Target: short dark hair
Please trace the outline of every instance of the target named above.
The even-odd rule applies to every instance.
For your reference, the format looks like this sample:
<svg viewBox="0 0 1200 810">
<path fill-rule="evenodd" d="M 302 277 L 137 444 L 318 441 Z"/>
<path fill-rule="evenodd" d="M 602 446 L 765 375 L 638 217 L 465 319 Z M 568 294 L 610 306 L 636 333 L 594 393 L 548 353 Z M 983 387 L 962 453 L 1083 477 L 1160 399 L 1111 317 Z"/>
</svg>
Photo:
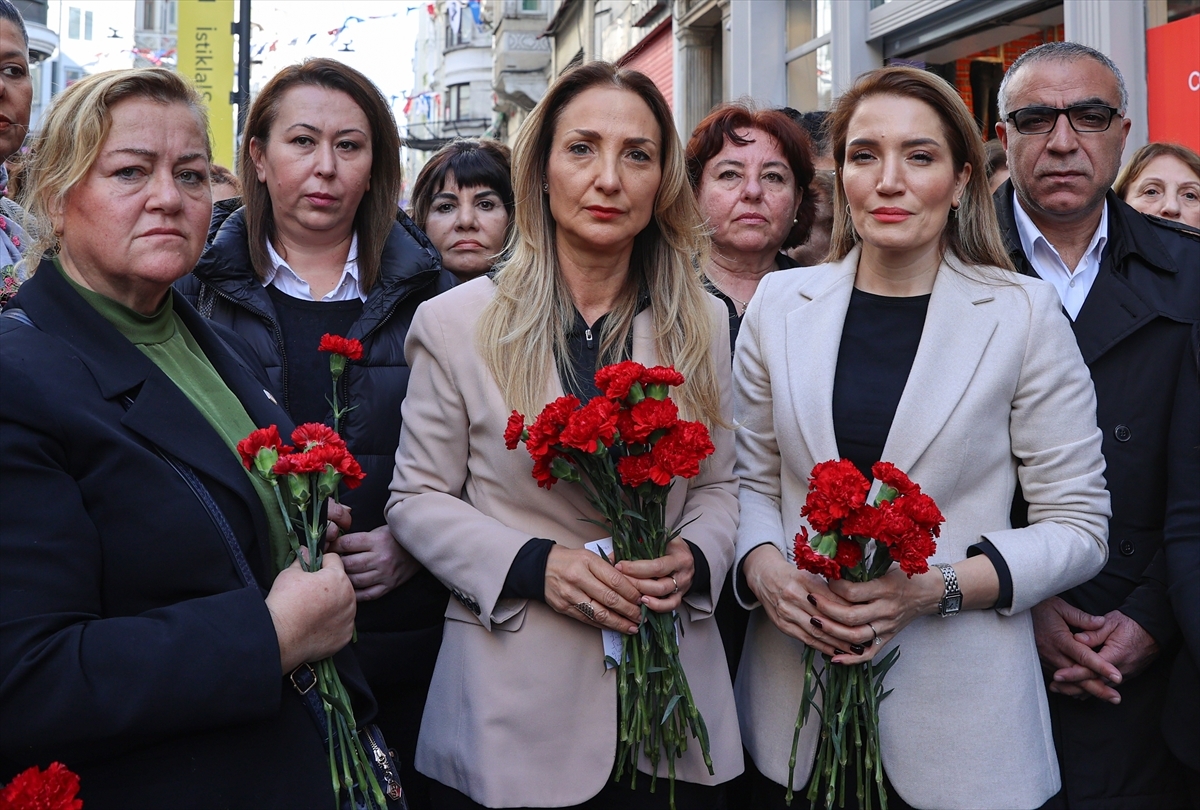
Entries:
<svg viewBox="0 0 1200 810">
<path fill-rule="evenodd" d="M 704 166 L 711 160 L 729 143 L 741 146 L 753 142 L 753 138 L 742 138 L 736 130 L 756 129 L 766 133 L 778 143 L 789 164 L 802 198 L 796 217 L 796 221 L 781 246 L 786 249 L 800 245 L 807 241 L 816 214 L 814 197 L 809 189 L 814 176 L 813 154 L 811 141 L 807 133 L 786 114 L 778 110 L 757 110 L 742 102 L 727 102 L 717 106 L 703 119 L 693 132 L 686 149 L 685 156 L 688 177 L 694 192 L 698 190 Z"/>
<path fill-rule="evenodd" d="M 239 154 L 239 172 L 243 193 L 244 211 L 252 266 L 261 279 L 271 266 L 266 241 L 275 238 L 275 221 L 268 189 L 258 177 L 250 149 L 253 140 L 265 145 L 275 122 L 283 95 L 296 86 L 313 86 L 341 92 L 350 97 L 364 113 L 371 128 L 372 162 L 369 187 L 360 202 L 354 221 L 354 229 L 359 241 L 358 259 L 361 291 L 369 291 L 378 279 L 383 249 L 396 217 L 401 186 L 400 139 L 390 105 L 370 79 L 350 66 L 330 58 L 314 58 L 283 68 L 262 89 L 249 109 Z"/>
<path fill-rule="evenodd" d="M 1003 145 L 998 139 L 992 139 L 984 143 L 986 163 L 985 165 L 987 177 L 990 179 L 999 169 L 1007 168 L 1007 155 Z"/>
<path fill-rule="evenodd" d="M 436 152 L 420 171 L 413 186 L 411 203 L 414 221 L 419 228 L 425 229 L 434 196 L 444 188 L 447 175 L 452 173 L 459 188 L 489 187 L 499 195 L 509 218 L 510 230 L 513 222 L 514 198 L 511 175 L 511 151 L 505 144 L 489 139 L 461 139 L 454 140 Z"/>
<path fill-rule="evenodd" d="M 813 144 L 814 154 L 818 157 L 829 157 L 831 148 L 825 125 L 828 115 L 828 111 L 817 111 L 801 112 L 790 107 L 779 108 L 787 116 L 805 130 Z"/>
<path fill-rule="evenodd" d="M 29 44 L 29 39 L 26 27 L 22 16 L 11 0 L 0 0 L 0 19 L 8 20 L 17 28 L 21 35 L 27 51 Z"/>
</svg>

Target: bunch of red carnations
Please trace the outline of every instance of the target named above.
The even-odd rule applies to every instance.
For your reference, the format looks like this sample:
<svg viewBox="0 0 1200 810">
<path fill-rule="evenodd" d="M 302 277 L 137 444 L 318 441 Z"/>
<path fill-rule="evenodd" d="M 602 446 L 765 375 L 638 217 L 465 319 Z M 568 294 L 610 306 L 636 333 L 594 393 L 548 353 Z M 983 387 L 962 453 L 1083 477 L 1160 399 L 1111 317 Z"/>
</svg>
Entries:
<svg viewBox="0 0 1200 810">
<path fill-rule="evenodd" d="M 563 396 L 547 405 L 528 428 L 523 415 L 513 410 L 505 435 L 506 446 L 513 450 L 522 440 L 534 462 L 533 475 L 540 486 L 550 489 L 559 480 L 580 484 L 612 535 L 614 560 L 647 560 L 665 556 L 667 545 L 682 529 L 666 527 L 665 506 L 673 479 L 698 476 L 701 462 L 715 451 L 707 428 L 700 422 L 682 420 L 669 394 L 670 387 L 682 385 L 685 378 L 672 367 L 645 367 L 630 360 L 599 369 L 594 377 L 601 394 L 582 405 L 575 396 Z M 605 659 L 618 673 L 619 726 L 616 780 L 628 766 L 635 786 L 639 752 L 644 750 L 653 768 L 652 792 L 660 759 L 667 757 L 671 808 L 674 804 L 675 760 L 687 750 L 689 733 L 698 740 L 709 772 L 713 772 L 707 728 L 695 704 L 680 660 L 675 614 L 658 614 L 643 605 L 639 633 L 622 636 L 621 660 Z"/>
<path fill-rule="evenodd" d="M 0 789 L 0 808 L 7 810 L 82 810 L 83 802 L 77 797 L 80 787 L 79 776 L 59 762 L 53 762 L 43 771 L 35 765 L 21 772 L 6 786 Z"/>
<path fill-rule="evenodd" d="M 236 446 L 245 466 L 270 484 L 288 532 L 290 553 L 284 560 L 284 567 L 298 557 L 304 572 L 316 572 L 322 568 L 325 523 L 320 516 L 323 504 L 338 491 L 339 482 L 352 489 L 361 483 L 364 473 L 340 436 L 325 424 L 307 423 L 296 428 L 290 436 L 295 447 L 284 445 L 276 425 L 254 431 Z M 322 701 L 328 732 L 328 755 L 336 805 L 340 808 L 343 789 L 352 798 L 351 805 L 373 810 L 386 808 L 386 797 L 371 766 L 373 758 L 366 750 L 360 738 L 350 699 L 332 659 L 327 658 L 311 665 L 316 677 L 315 687 Z"/>
<path fill-rule="evenodd" d="M 877 462 L 870 472 L 881 485 L 871 505 L 865 501 L 872 486 L 852 462 L 844 459 L 817 464 L 810 475 L 808 494 L 801 513 L 816 534 L 811 539 L 805 526 L 795 537 L 794 557 L 797 567 L 832 580 L 868 581 L 886 574 L 894 561 L 907 576 L 926 572 L 944 518 L 933 499 L 890 462 Z M 818 710 L 823 724 L 807 797 L 812 806 L 844 806 L 848 761 L 854 759 L 858 807 L 871 810 L 873 781 L 882 809 L 887 810 L 879 748 L 879 704 L 889 693 L 883 691 L 883 678 L 899 656 L 899 646 L 892 649 L 879 661 L 853 666 L 833 666 L 826 655 L 822 672 L 816 671 L 813 647 L 805 648 L 804 686 L 792 744 L 786 800 L 790 806 L 799 734 L 813 707 Z M 821 694 L 821 706 L 814 699 Z"/>
</svg>

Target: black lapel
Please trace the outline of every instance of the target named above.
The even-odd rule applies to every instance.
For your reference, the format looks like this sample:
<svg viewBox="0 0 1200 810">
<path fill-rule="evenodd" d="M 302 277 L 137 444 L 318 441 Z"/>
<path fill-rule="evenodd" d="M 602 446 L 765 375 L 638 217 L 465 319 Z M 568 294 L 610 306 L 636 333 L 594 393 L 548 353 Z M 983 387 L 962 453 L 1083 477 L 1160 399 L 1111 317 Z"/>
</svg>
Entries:
<svg viewBox="0 0 1200 810">
<path fill-rule="evenodd" d="M 1124 275 L 1114 272 L 1111 252 L 1106 251 L 1097 277 L 1072 325 L 1083 359 L 1089 366 L 1112 347 L 1146 323 L 1159 315 L 1157 309 L 1149 305 L 1129 284 Z"/>
</svg>

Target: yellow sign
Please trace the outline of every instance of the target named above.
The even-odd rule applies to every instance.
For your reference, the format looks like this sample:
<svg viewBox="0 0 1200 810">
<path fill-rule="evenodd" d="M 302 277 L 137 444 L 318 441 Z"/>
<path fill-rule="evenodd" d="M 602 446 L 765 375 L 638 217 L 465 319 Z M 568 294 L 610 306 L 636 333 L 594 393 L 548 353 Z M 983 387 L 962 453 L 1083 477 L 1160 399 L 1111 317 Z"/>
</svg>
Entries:
<svg viewBox="0 0 1200 810">
<path fill-rule="evenodd" d="M 234 18 L 234 0 L 180 0 L 178 4 L 177 31 L 177 72 L 191 80 L 207 104 L 213 143 L 213 161 L 233 170 L 235 158 L 234 106 L 229 99 L 234 87 L 236 60 L 231 29 Z"/>
</svg>

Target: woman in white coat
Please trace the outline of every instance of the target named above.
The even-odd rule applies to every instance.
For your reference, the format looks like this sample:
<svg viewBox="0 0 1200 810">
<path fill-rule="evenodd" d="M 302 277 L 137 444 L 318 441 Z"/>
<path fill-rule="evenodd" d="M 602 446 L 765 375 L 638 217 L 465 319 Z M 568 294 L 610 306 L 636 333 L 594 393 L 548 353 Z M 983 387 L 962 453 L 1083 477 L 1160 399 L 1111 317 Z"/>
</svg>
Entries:
<svg viewBox="0 0 1200 810">
<path fill-rule="evenodd" d="M 752 616 L 736 687 L 743 738 L 756 768 L 755 807 L 782 806 L 796 712 L 800 704 L 805 644 L 831 657 L 834 665 L 858 665 L 899 645 L 902 653 L 885 681 L 892 692 L 880 706 L 881 750 L 889 808 L 1035 808 L 1058 791 L 1059 779 L 1029 607 L 1094 575 L 1105 562 L 1108 507 L 1092 383 L 1051 285 L 1013 273 L 1002 246 L 982 167 L 983 147 L 968 111 L 951 86 L 926 71 L 886 67 L 865 75 L 841 98 L 829 124 L 838 165 L 832 263 L 766 276 L 746 315 L 734 364 L 741 516 L 737 554 L 737 594 Z M 832 582 L 797 570 L 786 550 L 801 527 L 808 477 L 817 462 L 846 456 L 868 475 L 875 460 L 894 462 L 936 500 L 946 519 L 929 572 L 908 578 L 897 567 L 871 583 Z M 804 726 L 794 775 L 798 792 L 810 777 L 820 722 Z M 1008 515 L 1018 482 L 1030 504 L 1030 527 L 1013 530 Z"/>
</svg>

